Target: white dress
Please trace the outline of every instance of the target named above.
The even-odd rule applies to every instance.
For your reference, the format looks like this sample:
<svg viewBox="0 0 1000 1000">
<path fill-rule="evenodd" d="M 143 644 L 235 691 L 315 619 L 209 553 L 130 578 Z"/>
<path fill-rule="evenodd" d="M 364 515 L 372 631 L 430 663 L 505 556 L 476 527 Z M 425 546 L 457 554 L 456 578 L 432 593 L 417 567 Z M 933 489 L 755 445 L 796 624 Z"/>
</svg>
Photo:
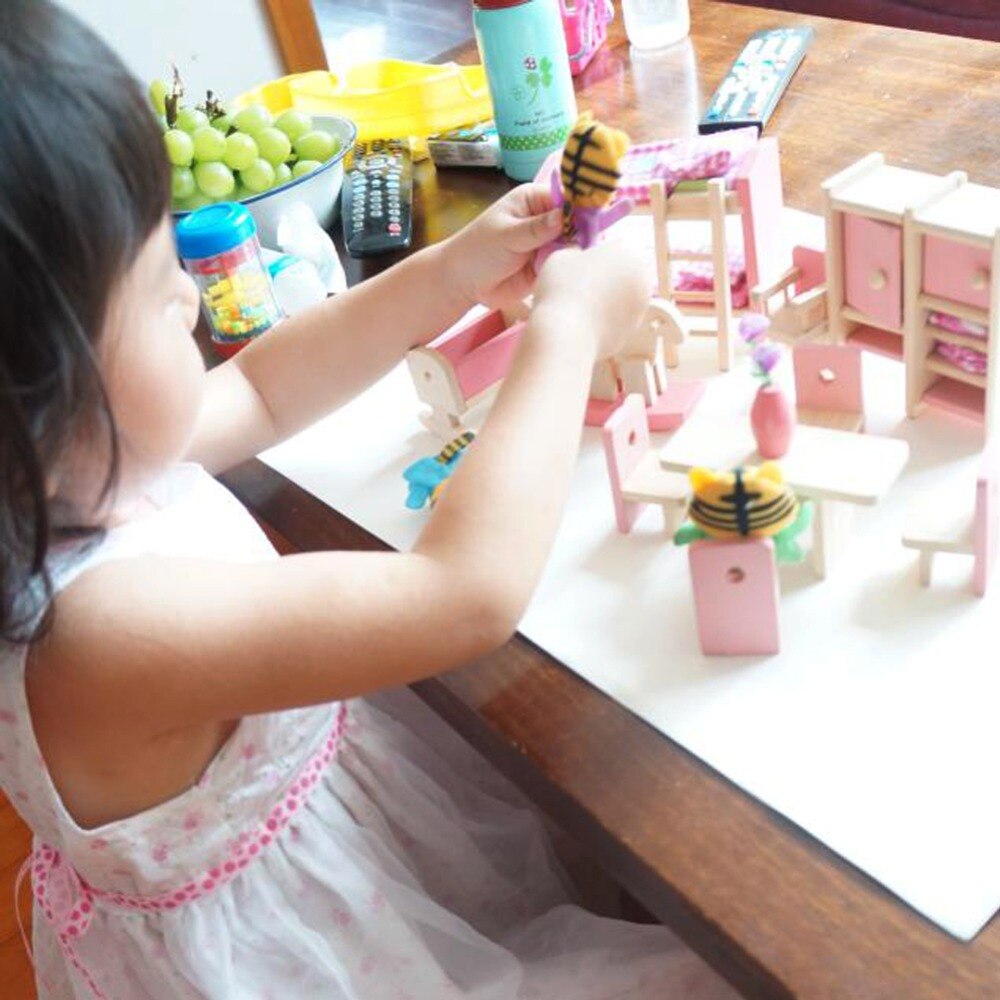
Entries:
<svg viewBox="0 0 1000 1000">
<path fill-rule="evenodd" d="M 511 786 L 409 694 L 401 691 L 378 707 L 363 701 L 245 717 L 194 788 L 143 813 L 87 831 L 74 823 L 58 798 L 34 738 L 24 692 L 24 647 L 0 647 L 0 784 L 37 836 L 32 865 L 35 958 L 41 998 L 272 1000 L 434 1000 L 438 998 L 592 1000 L 629 997 L 727 1000 L 737 995 L 666 929 L 600 918 L 573 905 L 539 819 Z M 144 553 L 194 555 L 238 562 L 277 558 L 252 518 L 229 493 L 198 467 L 181 466 L 150 494 L 157 511 L 118 529 L 83 557 L 53 560 L 58 587 L 99 563 Z"/>
</svg>

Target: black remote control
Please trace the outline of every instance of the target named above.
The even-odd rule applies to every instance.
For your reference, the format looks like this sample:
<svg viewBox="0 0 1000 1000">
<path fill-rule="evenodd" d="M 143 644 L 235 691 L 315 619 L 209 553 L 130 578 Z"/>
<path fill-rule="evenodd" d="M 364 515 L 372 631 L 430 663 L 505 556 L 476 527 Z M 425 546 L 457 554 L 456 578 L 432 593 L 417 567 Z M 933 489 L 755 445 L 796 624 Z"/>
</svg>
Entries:
<svg viewBox="0 0 1000 1000">
<path fill-rule="evenodd" d="M 699 123 L 699 132 L 703 134 L 754 125 L 761 133 L 791 79 L 801 63 L 814 36 L 812 27 L 795 27 L 759 31 L 751 37 L 711 99 L 707 112 Z"/>
<path fill-rule="evenodd" d="M 351 168 L 346 173 L 342 195 L 342 220 L 347 251 L 353 257 L 370 256 L 408 247 L 411 241 L 413 184 L 411 152 L 408 139 L 386 139 L 354 144 Z"/>
</svg>

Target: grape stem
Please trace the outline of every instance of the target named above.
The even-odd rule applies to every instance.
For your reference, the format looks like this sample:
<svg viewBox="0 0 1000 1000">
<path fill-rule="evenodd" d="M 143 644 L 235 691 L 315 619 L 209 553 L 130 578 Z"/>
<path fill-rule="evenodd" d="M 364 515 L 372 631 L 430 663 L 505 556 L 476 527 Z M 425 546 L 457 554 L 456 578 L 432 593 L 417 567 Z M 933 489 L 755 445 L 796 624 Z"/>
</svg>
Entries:
<svg viewBox="0 0 1000 1000">
<path fill-rule="evenodd" d="M 166 122 L 170 129 L 175 126 L 181 98 L 184 93 L 183 83 L 176 65 L 172 63 L 172 80 L 170 92 L 166 96 L 164 100 Z"/>
</svg>

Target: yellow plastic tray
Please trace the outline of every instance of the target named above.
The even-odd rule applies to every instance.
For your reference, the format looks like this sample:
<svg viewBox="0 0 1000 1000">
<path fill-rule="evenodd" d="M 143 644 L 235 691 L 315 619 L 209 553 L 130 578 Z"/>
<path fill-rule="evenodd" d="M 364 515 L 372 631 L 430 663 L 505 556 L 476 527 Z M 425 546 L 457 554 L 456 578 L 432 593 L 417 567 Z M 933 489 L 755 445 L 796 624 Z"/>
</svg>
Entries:
<svg viewBox="0 0 1000 1000">
<path fill-rule="evenodd" d="M 274 114 L 293 107 L 311 114 L 334 114 L 351 119 L 357 126 L 359 140 L 405 136 L 423 137 L 492 118 L 493 112 L 484 71 L 482 65 L 462 66 L 452 63 L 433 65 L 394 60 L 380 60 L 353 67 L 342 74 L 320 71 L 290 75 L 262 85 L 237 97 L 231 104 L 238 108 L 250 103 L 262 103 Z"/>
</svg>

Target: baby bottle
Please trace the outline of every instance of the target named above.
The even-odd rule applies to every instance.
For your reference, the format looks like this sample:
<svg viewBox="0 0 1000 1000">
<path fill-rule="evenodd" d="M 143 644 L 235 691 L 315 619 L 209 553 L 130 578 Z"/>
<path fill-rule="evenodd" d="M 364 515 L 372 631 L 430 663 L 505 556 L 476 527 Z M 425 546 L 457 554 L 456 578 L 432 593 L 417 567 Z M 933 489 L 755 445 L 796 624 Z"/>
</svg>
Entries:
<svg viewBox="0 0 1000 1000">
<path fill-rule="evenodd" d="M 229 357 L 280 320 L 283 315 L 276 298 L 271 279 L 262 259 L 254 221 L 248 210 L 241 204 L 226 202 L 203 207 L 182 218 L 176 229 L 179 254 L 199 288 L 203 313 L 209 324 L 213 346 L 222 357 Z"/>
<path fill-rule="evenodd" d="M 559 0 L 474 0 L 474 25 L 478 45 L 490 88 L 504 171 L 515 180 L 532 180 L 549 154 L 563 146 L 577 115 L 575 97 Z"/>
</svg>

